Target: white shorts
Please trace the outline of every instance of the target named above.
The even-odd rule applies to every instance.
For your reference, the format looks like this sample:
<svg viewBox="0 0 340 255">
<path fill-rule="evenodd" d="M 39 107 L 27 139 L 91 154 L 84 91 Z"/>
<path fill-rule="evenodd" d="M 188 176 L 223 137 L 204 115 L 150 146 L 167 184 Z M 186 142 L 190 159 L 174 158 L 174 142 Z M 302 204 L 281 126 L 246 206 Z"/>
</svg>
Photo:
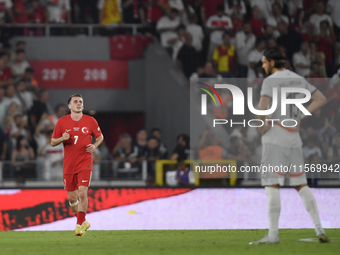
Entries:
<svg viewBox="0 0 340 255">
<path fill-rule="evenodd" d="M 262 153 L 262 173 L 261 182 L 262 186 L 266 186 L 279 184 L 281 186 L 287 185 L 290 186 L 299 186 L 307 183 L 306 176 L 304 169 L 304 161 L 302 149 L 301 147 L 297 147 L 293 148 L 284 147 L 274 144 L 263 144 Z"/>
</svg>

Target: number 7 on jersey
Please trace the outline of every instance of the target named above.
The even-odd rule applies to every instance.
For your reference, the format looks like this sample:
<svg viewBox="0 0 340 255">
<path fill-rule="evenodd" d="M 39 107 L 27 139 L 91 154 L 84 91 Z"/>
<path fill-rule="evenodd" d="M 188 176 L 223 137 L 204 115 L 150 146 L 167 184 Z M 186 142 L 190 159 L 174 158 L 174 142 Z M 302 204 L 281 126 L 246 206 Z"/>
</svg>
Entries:
<svg viewBox="0 0 340 255">
<path fill-rule="evenodd" d="M 76 144 L 78 139 L 78 136 L 74 136 L 75 139 L 74 144 Z"/>
</svg>

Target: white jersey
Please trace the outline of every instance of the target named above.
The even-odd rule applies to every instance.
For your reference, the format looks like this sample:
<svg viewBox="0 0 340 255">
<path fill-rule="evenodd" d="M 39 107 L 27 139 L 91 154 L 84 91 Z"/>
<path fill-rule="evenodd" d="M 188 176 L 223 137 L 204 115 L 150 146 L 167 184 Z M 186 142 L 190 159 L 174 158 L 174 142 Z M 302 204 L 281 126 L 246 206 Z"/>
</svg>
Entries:
<svg viewBox="0 0 340 255">
<path fill-rule="evenodd" d="M 292 119 L 299 122 L 301 114 L 301 110 L 291 103 L 286 106 L 286 115 L 282 115 L 281 110 L 281 88 L 286 87 L 299 88 L 303 88 L 309 90 L 311 94 L 318 90 L 314 86 L 307 82 L 305 78 L 289 70 L 285 69 L 281 71 L 277 71 L 273 74 L 266 78 L 263 82 L 261 92 L 261 96 L 267 96 L 272 98 L 273 88 L 276 87 L 278 91 L 277 98 L 278 96 L 278 101 L 276 109 L 269 117 L 269 119 L 276 119 L 276 120 L 272 128 L 267 131 L 262 137 L 262 144 L 274 144 L 285 147 L 293 148 L 302 146 L 302 142 L 299 134 L 296 130 L 296 127 L 287 128 L 281 125 L 283 121 L 285 126 L 292 126 L 295 124 L 294 121 L 285 121 L 284 120 Z M 303 98 L 306 96 L 301 93 L 288 93 L 287 98 Z M 268 121 L 268 125 L 272 125 L 272 123 Z"/>
</svg>

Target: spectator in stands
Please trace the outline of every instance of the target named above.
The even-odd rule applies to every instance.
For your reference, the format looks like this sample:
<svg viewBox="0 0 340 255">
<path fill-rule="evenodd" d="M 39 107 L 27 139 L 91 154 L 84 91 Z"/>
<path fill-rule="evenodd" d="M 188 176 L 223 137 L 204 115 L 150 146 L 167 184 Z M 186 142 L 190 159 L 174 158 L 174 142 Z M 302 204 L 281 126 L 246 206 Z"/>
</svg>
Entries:
<svg viewBox="0 0 340 255">
<path fill-rule="evenodd" d="M 45 112 L 40 119 L 36 127 L 33 137 L 37 146 L 37 178 L 40 180 L 44 179 L 44 172 L 46 156 L 44 152 L 46 152 L 46 148 L 50 143 L 50 136 L 49 132 L 53 130 L 54 126 L 52 122 L 49 119 L 49 117 Z"/>
<path fill-rule="evenodd" d="M 340 14 L 339 16 L 340 10 L 340 2 L 336 0 L 328 0 L 327 7 L 327 12 L 330 13 L 333 23 L 333 29 L 336 37 L 338 37 L 340 34 Z"/>
<path fill-rule="evenodd" d="M 340 161 L 340 135 L 338 134 L 335 138 L 335 140 L 331 147 L 329 148 L 327 156 L 327 159 L 333 163 L 339 163 Z"/>
<path fill-rule="evenodd" d="M 32 11 L 30 19 L 31 21 L 31 23 L 39 24 L 43 24 L 47 22 L 48 20 L 47 12 L 46 12 L 45 8 L 43 8 L 40 4 L 39 0 L 31 0 Z"/>
<path fill-rule="evenodd" d="M 234 38 L 234 35 L 238 32 L 242 30 L 243 21 L 242 17 L 239 16 L 242 16 L 237 13 L 239 12 L 233 12 L 230 18 L 231 18 L 233 26 L 232 33 L 231 33 Z"/>
<path fill-rule="evenodd" d="M 30 67 L 30 65 L 28 61 L 26 59 L 26 55 L 24 50 L 16 50 L 16 55 L 14 60 L 12 64 L 12 68 L 14 76 L 22 78 L 24 73 L 25 73 L 26 68 Z"/>
<path fill-rule="evenodd" d="M 12 144 L 16 144 L 16 142 L 19 136 L 24 136 L 26 139 L 28 136 L 28 134 L 26 130 L 27 125 L 27 121 L 25 120 L 24 119 L 22 114 L 16 114 L 14 117 L 14 124 L 10 132 L 10 136 L 12 140 Z"/>
<path fill-rule="evenodd" d="M 225 13 L 230 16 L 234 13 L 239 13 L 243 16 L 242 17 L 246 14 L 246 6 L 243 0 L 225 0 Z"/>
<path fill-rule="evenodd" d="M 273 31 L 274 38 L 278 38 L 280 36 L 280 32 L 278 30 L 278 24 L 281 23 L 285 23 L 288 27 L 289 21 L 288 16 L 282 15 L 282 10 L 281 5 L 275 2 L 272 6 L 272 15 L 268 17 L 267 17 L 266 21 L 267 25 L 272 26 L 274 29 L 274 33 Z"/>
<path fill-rule="evenodd" d="M 14 85 L 8 85 L 6 89 L 4 101 L 7 105 L 8 107 L 14 101 L 21 110 L 21 104 L 20 100 L 16 96 L 16 91 Z"/>
<path fill-rule="evenodd" d="M 264 31 L 265 23 L 264 21 L 260 19 L 260 10 L 257 5 L 252 8 L 252 17 L 249 22 L 251 25 L 252 32 L 257 38 L 263 36 Z"/>
<path fill-rule="evenodd" d="M 31 167 L 28 161 L 33 160 L 34 160 L 34 152 L 32 148 L 29 145 L 26 138 L 23 136 L 19 136 L 16 142 L 16 145 L 14 150 L 12 154 L 12 159 L 13 165 L 15 168 L 16 186 L 19 186 L 24 184 L 29 171 Z"/>
<path fill-rule="evenodd" d="M 220 81 L 224 78 L 219 74 L 217 73 L 212 62 L 206 62 L 203 68 L 198 68 L 197 72 L 192 74 L 193 75 L 189 78 L 195 79 L 200 78 L 217 78 L 218 81 Z"/>
<path fill-rule="evenodd" d="M 99 22 L 99 17 L 97 7 L 97 2 L 99 1 L 85 0 L 81 0 L 83 1 L 78 1 L 79 11 L 79 22 L 82 24 L 88 23 L 93 24 L 98 24 Z M 129 1 L 124 1 L 127 2 L 131 3 L 135 1 L 127 0 Z M 133 12 L 132 14 L 132 18 L 134 16 Z"/>
<path fill-rule="evenodd" d="M 233 26 L 232 21 L 228 16 L 224 14 L 224 6 L 222 5 L 218 5 L 216 9 L 216 14 L 211 16 L 206 22 L 206 26 L 210 35 L 210 42 L 208 52 L 207 60 L 210 61 L 212 58 L 214 51 L 215 48 L 222 44 L 223 44 L 223 36 L 224 32 L 232 32 Z"/>
<path fill-rule="evenodd" d="M 200 161 L 201 160 L 221 160 L 226 159 L 228 154 L 226 150 L 222 147 L 222 144 L 220 140 L 212 131 L 208 130 L 206 130 L 203 134 L 199 142 L 197 147 Z"/>
<path fill-rule="evenodd" d="M 168 149 L 166 145 L 162 142 L 161 135 L 161 129 L 157 128 L 153 128 L 150 133 L 151 133 L 151 136 L 156 137 L 158 140 L 158 145 L 159 143 L 158 149 L 160 153 L 161 157 L 161 159 L 166 159 L 168 156 Z"/>
<path fill-rule="evenodd" d="M 161 158 L 161 154 L 159 150 L 159 145 L 158 140 L 156 137 L 152 136 L 148 138 L 146 152 L 145 156 L 146 154 L 147 166 L 148 173 L 147 182 L 146 180 L 147 185 L 151 185 L 155 183 L 155 161 Z"/>
<path fill-rule="evenodd" d="M 7 13 L 13 25 L 14 23 L 15 25 L 15 20 L 14 15 L 12 9 L 13 5 L 12 0 L 2 0 L 1 6 L 2 6 L 0 10 L 0 25 L 1 25 L 5 23 L 5 17 L 6 13 Z"/>
<path fill-rule="evenodd" d="M 174 62 L 176 62 L 178 54 L 179 51 L 184 44 L 185 42 L 185 35 L 186 33 L 185 26 L 181 24 L 176 29 L 176 37 L 173 38 L 168 41 L 169 44 L 172 45 L 172 58 Z"/>
<path fill-rule="evenodd" d="M 233 72 L 235 63 L 237 62 L 235 60 L 236 54 L 234 45 L 230 45 L 230 36 L 228 32 L 223 33 L 223 44 L 214 50 L 213 59 L 219 73 L 225 78 L 231 78 L 236 76 Z"/>
<path fill-rule="evenodd" d="M 340 102 L 340 80 L 338 79 L 336 84 L 335 85 L 332 89 L 330 89 L 326 95 L 327 100 L 327 104 L 326 107 L 330 107 L 330 110 L 334 110 L 338 105 Z"/>
<path fill-rule="evenodd" d="M 173 151 L 171 158 L 173 160 L 177 160 L 179 161 L 189 159 L 190 155 L 190 138 L 188 135 L 184 134 L 181 134 L 177 136 L 177 142 L 178 142 L 176 147 Z"/>
<path fill-rule="evenodd" d="M 63 165 L 64 147 L 61 145 L 56 146 L 58 147 L 53 147 L 50 142 L 52 137 L 53 129 L 47 129 L 46 127 L 45 133 L 44 131 L 46 138 L 46 142 L 44 146 L 39 150 L 38 154 L 39 156 L 44 158 L 44 169 L 43 176 L 42 176 L 44 180 L 61 180 L 63 177 L 62 171 L 63 167 Z"/>
<path fill-rule="evenodd" d="M 11 67 L 7 66 L 6 65 L 6 61 L 7 55 L 4 53 L 0 53 L 0 87 L 5 87 L 5 88 L 9 85 L 13 85 L 12 72 L 12 71 Z"/>
<path fill-rule="evenodd" d="M 113 152 L 114 158 L 117 162 L 118 160 L 118 168 L 123 169 L 129 169 L 133 168 L 138 167 L 138 160 L 137 158 L 139 153 L 138 151 L 138 147 L 132 144 L 131 138 L 128 134 L 124 133 L 125 134 L 120 135 L 119 145 L 118 148 L 114 154 Z M 124 164 L 127 163 L 129 164 Z"/>
<path fill-rule="evenodd" d="M 209 0 L 202 0 L 201 3 L 201 13 L 202 23 L 205 27 L 208 19 L 216 13 L 216 10 L 217 6 L 220 6 L 224 4 L 224 0 L 217 0 L 213 1 Z"/>
<path fill-rule="evenodd" d="M 320 148 L 316 145 L 318 139 L 316 135 L 312 135 L 308 137 L 306 142 L 306 146 L 303 147 L 303 154 L 306 161 L 313 155 L 314 156 L 316 155 L 318 158 L 322 158 L 322 153 Z"/>
<path fill-rule="evenodd" d="M 106 141 L 103 141 L 98 148 L 101 157 L 100 168 L 100 174 L 101 178 L 105 178 L 109 177 L 109 172 L 112 172 L 111 167 L 111 162 L 109 162 L 107 161 L 113 157 L 110 154 L 109 148 L 107 146 L 105 142 Z"/>
<path fill-rule="evenodd" d="M 20 41 L 17 41 L 15 47 L 15 51 L 18 50 L 24 50 L 25 52 L 26 48 L 26 42 L 22 40 L 18 40 Z"/>
<path fill-rule="evenodd" d="M 26 86 L 26 89 L 34 94 L 35 97 L 39 96 L 38 95 L 39 89 L 37 80 L 35 79 L 33 75 L 34 71 L 31 67 L 27 67 L 29 68 L 26 68 L 22 78 L 21 79 L 19 78 L 17 79 L 23 80 Z"/>
<path fill-rule="evenodd" d="M 335 127 L 331 125 L 330 121 L 326 118 L 324 123 L 324 127 L 319 131 L 319 134 L 323 142 L 323 143 L 327 145 L 327 148 L 323 148 L 323 151 L 326 152 L 325 155 L 327 154 L 328 148 L 332 143 L 333 138 L 337 131 Z"/>
<path fill-rule="evenodd" d="M 50 119 L 55 126 L 57 122 L 61 117 L 62 117 L 66 115 L 67 115 L 67 113 L 66 106 L 63 104 L 58 104 L 54 109 L 54 114 L 52 115 L 50 115 Z"/>
<path fill-rule="evenodd" d="M 193 39 L 192 46 L 195 48 L 197 52 L 200 52 L 202 49 L 202 43 L 204 38 L 204 34 L 202 28 L 202 27 L 197 24 L 197 16 L 194 14 L 193 14 L 189 16 L 189 23 L 186 27 L 186 31 L 192 35 Z"/>
<path fill-rule="evenodd" d="M 47 0 L 47 8 L 48 18 L 50 23 L 66 23 L 69 25 L 73 24 L 72 23 L 71 18 L 71 12 L 70 14 L 71 9 L 70 0 Z"/>
<path fill-rule="evenodd" d="M 256 65 L 262 60 L 263 52 L 266 46 L 266 45 L 265 41 L 261 38 L 258 38 L 256 42 L 256 48 L 251 51 L 250 52 L 248 56 L 248 71 L 247 76 L 248 78 L 248 82 L 252 82 L 253 78 L 255 78 L 256 77 L 255 70 Z"/>
<path fill-rule="evenodd" d="M 136 134 L 136 141 L 134 144 L 138 149 L 138 160 L 141 161 L 145 159 L 145 155 L 147 147 L 147 133 L 145 129 L 143 128 L 144 129 L 139 129 Z"/>
<path fill-rule="evenodd" d="M 177 64 L 181 70 L 182 70 L 186 77 L 189 79 L 192 74 L 197 71 L 198 54 L 196 50 L 192 45 L 192 36 L 190 33 L 186 33 L 185 36 L 185 43 L 181 48 L 179 51 L 177 58 Z"/>
<path fill-rule="evenodd" d="M 5 128 L 5 120 L 6 112 L 8 105 L 4 99 L 5 91 L 3 88 L 0 88 L 0 127 L 3 131 Z"/>
<path fill-rule="evenodd" d="M 166 48 L 166 49 L 170 55 L 171 57 L 172 55 L 172 46 L 169 42 L 169 39 L 170 40 L 177 37 L 176 28 L 180 25 L 180 21 L 178 15 L 178 10 L 176 9 L 172 9 L 169 13 L 168 15 L 164 16 L 158 20 L 157 25 L 157 31 L 160 35 L 161 41 L 161 45 Z"/>
<path fill-rule="evenodd" d="M 293 54 L 293 63 L 296 73 L 304 77 L 308 76 L 310 73 L 311 69 L 311 63 L 314 61 L 309 53 L 310 51 L 308 43 L 309 42 L 303 41 L 300 47 L 300 51 Z"/>
<path fill-rule="evenodd" d="M 288 24 L 282 22 L 278 24 L 278 31 L 279 29 L 281 35 L 277 40 L 277 44 L 284 48 L 284 50 L 289 61 L 292 62 L 292 58 L 294 53 L 299 51 L 300 50 L 300 46 L 302 42 L 302 38 L 300 34 L 298 32 L 290 30 L 289 32 L 288 28 Z"/>
<path fill-rule="evenodd" d="M 99 19 L 101 24 L 104 25 L 108 25 L 118 23 L 124 23 L 122 12 L 122 1 L 120 0 L 99 0 L 97 6 L 99 10 Z"/>
<path fill-rule="evenodd" d="M 177 9 L 179 12 L 179 16 L 182 16 L 185 12 L 184 6 L 182 0 L 168 0 L 167 2 L 168 8 L 172 9 L 173 8 Z"/>
<path fill-rule="evenodd" d="M 250 0 L 251 7 L 254 8 L 256 5 L 259 8 L 260 12 L 260 19 L 262 19 L 266 20 L 271 14 L 271 8 L 270 3 L 269 1 L 259 0 Z"/>
<path fill-rule="evenodd" d="M 34 96 L 31 92 L 27 91 L 25 83 L 23 80 L 19 80 L 19 81 L 17 84 L 16 92 L 16 96 L 20 101 L 22 108 L 23 113 L 27 113 L 29 110 L 33 105 Z"/>
<path fill-rule="evenodd" d="M 14 12 L 15 20 L 16 23 L 29 23 L 29 19 L 32 12 L 31 6 L 29 4 L 28 0 L 14 0 L 13 8 Z"/>
<path fill-rule="evenodd" d="M 315 132 L 319 132 L 325 125 L 326 116 L 323 114 L 321 114 L 321 110 L 319 109 L 315 111 L 312 116 L 307 117 L 303 126 L 308 127 L 309 127 L 313 128 Z"/>
<path fill-rule="evenodd" d="M 242 28 L 242 30 L 236 34 L 235 39 L 236 52 L 238 60 L 239 68 L 239 73 L 240 77 L 247 77 L 248 67 L 248 56 L 250 52 L 254 47 L 255 46 L 256 38 L 252 33 L 251 30 L 251 26 L 249 22 L 244 22 Z"/>
<path fill-rule="evenodd" d="M 315 9 L 316 13 L 310 16 L 309 20 L 313 27 L 313 32 L 314 36 L 316 36 L 320 35 L 321 31 L 321 22 L 323 21 L 327 21 L 329 25 L 329 31 L 330 35 L 334 37 L 333 24 L 332 19 L 329 15 L 324 13 L 325 9 L 325 5 L 323 1 L 322 0 L 318 0 L 315 6 Z"/>
<path fill-rule="evenodd" d="M 268 40 L 268 39 L 273 38 L 274 38 L 273 31 L 274 33 L 274 28 L 272 26 L 266 25 L 265 24 L 264 31 L 264 38 Z"/>
<path fill-rule="evenodd" d="M 144 9 L 142 4 L 143 0 L 123 0 L 122 6 L 123 10 L 123 17 L 124 23 L 129 24 L 138 24 L 143 23 L 141 24 L 146 25 L 146 18 Z"/>
<path fill-rule="evenodd" d="M 297 13 L 299 10 L 303 9 L 303 1 L 301 0 L 286 0 L 287 3 L 288 13 L 290 17 L 294 17 Z"/>
<path fill-rule="evenodd" d="M 309 41 L 312 36 L 312 26 L 310 22 L 309 23 L 304 9 L 298 9 L 297 11 L 294 19 L 291 26 L 291 30 L 295 31 L 301 34 L 302 37 L 304 41 Z"/>
<path fill-rule="evenodd" d="M 314 39 L 317 43 L 317 47 L 318 51 L 322 52 L 325 54 L 325 58 L 326 70 L 328 76 L 330 77 L 332 73 L 333 63 L 333 51 L 332 51 L 335 39 L 332 34 L 330 30 L 329 22 L 325 20 L 320 22 L 320 32 L 319 34 L 314 36 L 313 41 Z"/>
<path fill-rule="evenodd" d="M 156 25 L 159 20 L 168 12 L 167 8 L 163 0 L 151 0 L 153 1 L 148 0 L 144 0 L 146 11 L 146 18 L 148 23 L 150 24 L 153 34 L 156 34 Z M 175 27 L 176 27 L 179 25 L 177 24 Z"/>
<path fill-rule="evenodd" d="M 183 186 L 187 187 L 189 186 L 193 186 L 194 175 L 192 171 L 186 166 L 183 160 L 182 160 L 178 162 L 177 167 L 176 179 L 178 183 L 178 186 Z"/>
<path fill-rule="evenodd" d="M 32 0 L 31 2 L 32 12 L 30 16 L 30 23 L 39 24 L 44 24 L 48 22 L 48 18 L 47 13 L 44 7 L 40 4 L 39 0 Z M 34 28 L 30 29 L 30 33 L 33 33 L 34 36 L 41 36 L 45 34 L 44 28 L 40 28 Z"/>
<path fill-rule="evenodd" d="M 327 77 L 325 62 L 325 54 L 322 52 L 318 51 L 317 47 L 317 43 L 314 41 L 310 41 L 309 43 L 310 49 L 310 53 L 313 59 L 319 63 L 320 65 L 320 72 L 321 76 L 326 77 Z"/>
<path fill-rule="evenodd" d="M 308 76 L 307 75 L 307 80 L 312 84 L 319 90 L 324 94 L 327 94 L 329 87 L 328 88 L 328 83 L 324 76 L 322 76 L 320 70 L 320 66 L 319 62 L 315 61 L 311 64 L 311 70 Z"/>
<path fill-rule="evenodd" d="M 38 100 L 35 100 L 31 109 L 29 113 L 29 119 L 30 127 L 34 130 L 37 124 L 40 120 L 40 119 L 43 114 L 44 113 L 48 113 L 47 105 L 48 97 L 49 99 L 48 91 L 46 90 L 41 90 L 40 92 L 39 90 L 39 95 Z"/>
</svg>

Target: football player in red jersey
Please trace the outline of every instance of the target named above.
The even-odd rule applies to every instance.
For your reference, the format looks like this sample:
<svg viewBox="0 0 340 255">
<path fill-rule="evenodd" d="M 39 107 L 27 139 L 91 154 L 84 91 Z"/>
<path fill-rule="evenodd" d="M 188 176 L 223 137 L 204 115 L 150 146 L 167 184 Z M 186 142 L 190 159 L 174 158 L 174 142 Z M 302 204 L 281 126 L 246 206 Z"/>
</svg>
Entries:
<svg viewBox="0 0 340 255">
<path fill-rule="evenodd" d="M 83 97 L 79 94 L 73 94 L 68 100 L 68 108 L 70 109 L 71 113 L 59 119 L 52 134 L 51 145 L 56 146 L 63 142 L 64 148 L 63 175 L 64 187 L 68 194 L 70 206 L 77 217 L 77 222 L 75 230 L 75 236 L 82 236 L 86 234 L 86 230 L 90 227 L 90 223 L 85 218 L 88 205 L 87 192 L 90 184 L 93 166 L 92 154 L 101 143 L 103 140 L 103 136 L 97 122 L 93 117 L 83 114 Z M 92 134 L 96 138 L 95 143 L 91 144 Z"/>
</svg>

